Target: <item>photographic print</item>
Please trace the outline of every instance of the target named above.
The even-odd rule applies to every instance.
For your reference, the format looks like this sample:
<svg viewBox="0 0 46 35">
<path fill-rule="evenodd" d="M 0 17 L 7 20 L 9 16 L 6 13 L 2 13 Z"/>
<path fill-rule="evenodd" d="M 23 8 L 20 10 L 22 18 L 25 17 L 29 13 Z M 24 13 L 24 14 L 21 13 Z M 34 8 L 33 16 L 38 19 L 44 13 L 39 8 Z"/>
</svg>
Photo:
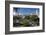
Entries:
<svg viewBox="0 0 46 35">
<path fill-rule="evenodd" d="M 14 6 L 13 11 L 13 27 L 30 27 L 39 26 L 39 14 L 40 16 L 39 12 L 39 8 L 15 8 Z"/>
<path fill-rule="evenodd" d="M 40 3 L 30 2 L 21 2 L 15 1 L 17 2 L 13 1 L 6 1 L 6 5 L 5 3 L 6 7 L 5 11 L 6 9 L 5 15 L 6 13 L 6 24 L 5 22 L 6 28 L 6 34 L 9 33 L 13 33 L 11 34 L 16 33 L 28 33 L 33 32 L 31 33 L 36 32 L 44 32 L 44 3 Z"/>
</svg>

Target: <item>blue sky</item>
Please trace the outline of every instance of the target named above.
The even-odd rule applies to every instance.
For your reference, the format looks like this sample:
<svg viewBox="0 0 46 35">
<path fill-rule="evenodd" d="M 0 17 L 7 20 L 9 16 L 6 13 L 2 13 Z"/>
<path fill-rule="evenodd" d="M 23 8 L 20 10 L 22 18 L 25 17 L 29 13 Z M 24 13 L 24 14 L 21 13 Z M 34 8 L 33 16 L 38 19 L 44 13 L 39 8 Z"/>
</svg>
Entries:
<svg viewBox="0 0 46 35">
<path fill-rule="evenodd" d="M 24 15 L 26 15 L 32 13 L 36 13 L 36 9 L 39 13 L 39 8 L 14 8 L 15 12 L 22 13 Z"/>
</svg>

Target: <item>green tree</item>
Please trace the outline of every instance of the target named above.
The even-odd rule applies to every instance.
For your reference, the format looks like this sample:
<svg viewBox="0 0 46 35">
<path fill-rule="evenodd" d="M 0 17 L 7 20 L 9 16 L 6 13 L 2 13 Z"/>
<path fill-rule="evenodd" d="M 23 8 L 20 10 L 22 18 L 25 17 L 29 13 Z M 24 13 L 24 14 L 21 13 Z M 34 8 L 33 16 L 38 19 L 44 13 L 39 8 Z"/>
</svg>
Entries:
<svg viewBox="0 0 46 35">
<path fill-rule="evenodd" d="M 21 23 L 22 25 L 20 26 L 26 26 L 30 23 L 26 20 L 28 19 L 25 19 L 21 21 Z"/>
<path fill-rule="evenodd" d="M 37 15 L 33 15 L 30 17 L 30 21 L 32 21 L 32 24 L 37 25 L 39 24 L 39 17 Z"/>
</svg>

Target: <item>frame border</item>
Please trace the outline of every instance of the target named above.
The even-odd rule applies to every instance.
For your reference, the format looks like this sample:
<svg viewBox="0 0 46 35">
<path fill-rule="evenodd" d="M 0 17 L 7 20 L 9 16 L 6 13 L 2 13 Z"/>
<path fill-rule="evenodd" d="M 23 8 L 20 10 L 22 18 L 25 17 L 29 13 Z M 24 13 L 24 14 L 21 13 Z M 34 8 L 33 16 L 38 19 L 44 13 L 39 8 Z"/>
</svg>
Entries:
<svg viewBox="0 0 46 35">
<path fill-rule="evenodd" d="M 5 34 L 14 34 L 25 33 L 35 33 L 36 31 L 36 33 L 40 32 L 44 32 L 45 30 L 45 3 L 39 2 L 24 2 L 20 1 L 22 2 L 18 1 L 5 1 Z M 9 14 L 10 10 L 10 5 L 8 4 L 23 4 L 34 5 L 42 5 L 43 7 L 43 15 L 42 13 L 43 17 L 43 30 L 33 30 L 21 31 L 17 31 L 11 32 L 9 31 L 10 27 L 9 28 L 10 22 L 10 14 L 9 16 L 10 12 Z"/>
</svg>

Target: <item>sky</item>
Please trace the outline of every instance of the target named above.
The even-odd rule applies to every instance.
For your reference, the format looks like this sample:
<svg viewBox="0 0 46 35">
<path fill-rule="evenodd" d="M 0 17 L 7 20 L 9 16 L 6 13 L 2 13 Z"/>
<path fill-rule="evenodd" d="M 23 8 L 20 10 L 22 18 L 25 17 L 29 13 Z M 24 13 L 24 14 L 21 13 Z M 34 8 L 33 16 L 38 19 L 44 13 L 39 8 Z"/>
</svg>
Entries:
<svg viewBox="0 0 46 35">
<path fill-rule="evenodd" d="M 15 12 L 20 13 L 24 15 L 26 15 L 32 13 L 36 13 L 36 9 L 38 13 L 39 12 L 39 8 L 14 8 Z"/>
</svg>

